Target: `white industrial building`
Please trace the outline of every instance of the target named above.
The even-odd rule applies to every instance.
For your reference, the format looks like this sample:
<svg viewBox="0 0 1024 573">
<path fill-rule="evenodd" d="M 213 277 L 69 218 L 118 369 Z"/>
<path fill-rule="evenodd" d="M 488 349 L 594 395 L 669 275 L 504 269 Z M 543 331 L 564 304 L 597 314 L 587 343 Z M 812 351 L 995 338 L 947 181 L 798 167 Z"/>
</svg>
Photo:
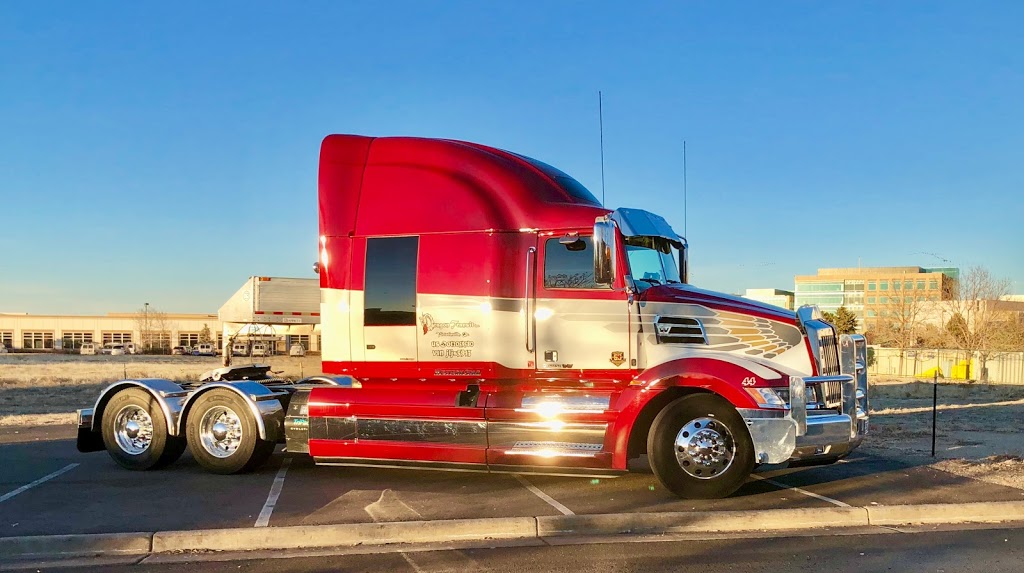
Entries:
<svg viewBox="0 0 1024 573">
<path fill-rule="evenodd" d="M 169 314 L 144 311 L 136 313 L 109 313 L 101 316 L 41 315 L 22 313 L 0 313 L 0 341 L 6 349 L 37 351 L 78 349 L 85 343 L 135 343 L 141 347 L 167 350 L 174 346 L 196 346 L 206 330 L 218 349 L 222 349 L 226 340 L 269 343 L 276 353 L 286 353 L 292 344 L 302 344 L 307 351 L 320 352 L 319 287 L 317 279 L 297 279 L 270 277 L 250 277 L 236 293 L 226 301 L 217 314 Z"/>
</svg>

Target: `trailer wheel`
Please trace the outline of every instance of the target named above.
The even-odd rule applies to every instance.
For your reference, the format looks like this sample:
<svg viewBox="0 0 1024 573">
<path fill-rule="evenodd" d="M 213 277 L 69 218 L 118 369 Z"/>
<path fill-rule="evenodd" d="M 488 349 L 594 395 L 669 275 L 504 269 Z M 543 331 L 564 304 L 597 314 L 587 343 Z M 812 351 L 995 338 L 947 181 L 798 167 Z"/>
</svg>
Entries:
<svg viewBox="0 0 1024 573">
<path fill-rule="evenodd" d="M 102 419 L 101 433 L 106 450 L 114 461 L 125 468 L 133 470 L 145 470 L 158 469 L 175 461 L 185 451 L 186 443 L 184 438 L 169 435 L 166 418 L 158 403 L 150 393 L 138 388 L 127 388 L 116 393 L 105 406 Z"/>
<path fill-rule="evenodd" d="M 257 424 L 249 407 L 244 399 L 233 392 L 225 390 L 213 390 L 197 398 L 189 413 L 186 426 L 189 447 L 193 456 L 203 468 L 213 473 L 224 474 L 240 473 L 254 470 L 263 464 L 273 452 L 276 443 L 259 439 Z"/>
<path fill-rule="evenodd" d="M 730 404 L 718 396 L 703 394 L 696 394 L 681 398 L 669 404 L 656 416 L 648 437 L 649 460 L 655 475 L 661 484 L 678 496 L 685 498 L 720 498 L 732 494 L 746 481 L 754 467 L 753 445 L 741 417 Z"/>
</svg>

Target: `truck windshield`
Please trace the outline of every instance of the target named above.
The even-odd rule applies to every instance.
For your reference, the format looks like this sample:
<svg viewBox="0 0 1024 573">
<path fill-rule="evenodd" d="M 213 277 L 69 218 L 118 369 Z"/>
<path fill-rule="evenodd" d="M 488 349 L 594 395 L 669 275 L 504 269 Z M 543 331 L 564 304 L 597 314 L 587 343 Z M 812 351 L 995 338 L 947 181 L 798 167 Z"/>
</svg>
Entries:
<svg viewBox="0 0 1024 573">
<path fill-rule="evenodd" d="M 626 252 L 631 275 L 641 289 L 654 285 L 681 282 L 677 263 L 678 259 L 678 250 L 674 248 L 668 240 L 660 237 L 647 237 L 635 236 L 624 238 Z"/>
</svg>

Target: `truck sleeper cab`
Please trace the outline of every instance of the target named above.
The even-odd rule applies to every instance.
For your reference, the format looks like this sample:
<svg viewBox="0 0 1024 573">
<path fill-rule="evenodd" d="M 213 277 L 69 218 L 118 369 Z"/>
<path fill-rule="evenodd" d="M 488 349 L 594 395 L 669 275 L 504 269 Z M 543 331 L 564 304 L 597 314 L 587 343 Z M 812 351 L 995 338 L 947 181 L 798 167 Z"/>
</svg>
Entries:
<svg viewBox="0 0 1024 573">
<path fill-rule="evenodd" d="M 149 427 L 166 426 L 166 442 L 183 439 L 212 456 L 208 469 L 247 470 L 260 448 L 239 442 L 241 435 L 286 442 L 288 451 L 309 453 L 319 464 L 433 468 L 613 477 L 627 470 L 628 460 L 645 453 L 657 478 L 669 490 L 683 497 L 720 497 L 736 491 L 757 465 L 809 460 L 834 461 L 858 445 L 867 429 L 867 385 L 862 337 L 840 338 L 812 307 L 795 313 L 687 285 L 687 244 L 662 217 L 639 209 L 606 210 L 581 184 L 557 169 L 527 157 L 471 143 L 430 139 L 328 136 L 321 149 L 319 261 L 323 369 L 334 383 L 277 387 L 269 394 L 238 391 L 233 387 L 164 390 L 166 407 L 136 410 L 150 415 Z M 118 436 L 130 436 L 131 415 L 117 417 L 99 400 L 92 411 L 83 411 L 80 443 L 86 449 L 104 447 L 125 466 Z M 126 382 L 125 390 L 152 391 Z"/>
</svg>

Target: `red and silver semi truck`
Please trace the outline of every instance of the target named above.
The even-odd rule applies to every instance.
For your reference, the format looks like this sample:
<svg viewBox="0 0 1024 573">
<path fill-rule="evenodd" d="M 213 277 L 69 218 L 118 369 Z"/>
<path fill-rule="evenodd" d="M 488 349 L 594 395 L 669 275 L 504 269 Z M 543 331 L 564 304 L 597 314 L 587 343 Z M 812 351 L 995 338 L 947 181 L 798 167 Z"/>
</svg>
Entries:
<svg viewBox="0 0 1024 573">
<path fill-rule="evenodd" d="M 294 381 L 271 379 L 265 365 L 218 369 L 196 384 L 157 379 L 123 380 L 105 389 L 92 408 L 79 411 L 79 450 L 106 450 L 119 465 L 139 471 L 170 464 L 188 447 L 200 465 L 216 473 L 235 473 L 259 467 L 281 442 L 289 453 L 307 453 L 318 464 L 615 477 L 628 470 L 628 461 L 645 454 L 660 483 L 680 497 L 720 497 L 734 492 L 759 465 L 793 462 L 834 462 L 860 444 L 868 428 L 864 338 L 837 334 L 812 306 L 795 312 L 693 287 L 687 281 L 687 244 L 661 216 L 640 209 L 607 209 L 578 181 L 548 164 L 511 152 L 462 141 L 416 138 L 330 135 L 322 143 L 319 168 L 319 272 L 323 376 Z"/>
</svg>

